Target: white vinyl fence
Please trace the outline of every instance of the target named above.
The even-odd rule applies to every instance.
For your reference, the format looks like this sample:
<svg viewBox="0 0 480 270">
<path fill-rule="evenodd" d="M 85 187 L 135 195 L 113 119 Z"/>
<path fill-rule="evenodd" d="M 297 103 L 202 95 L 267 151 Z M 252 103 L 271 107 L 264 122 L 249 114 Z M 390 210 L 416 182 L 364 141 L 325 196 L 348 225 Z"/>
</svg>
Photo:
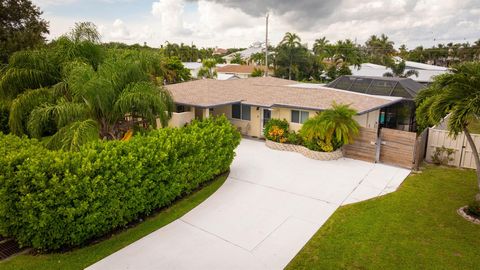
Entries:
<svg viewBox="0 0 480 270">
<path fill-rule="evenodd" d="M 428 142 L 426 152 L 426 157 L 425 157 L 428 162 L 432 162 L 432 157 L 434 154 L 437 147 L 443 147 L 450 148 L 454 150 L 454 152 L 451 156 L 453 160 L 449 161 L 448 165 L 460 167 L 467 168 L 475 169 L 475 162 L 473 157 L 472 150 L 464 134 L 459 134 L 455 139 L 449 136 L 449 131 L 431 128 L 429 129 Z M 472 137 L 476 145 L 478 150 L 480 151 L 480 134 L 472 134 Z"/>
</svg>

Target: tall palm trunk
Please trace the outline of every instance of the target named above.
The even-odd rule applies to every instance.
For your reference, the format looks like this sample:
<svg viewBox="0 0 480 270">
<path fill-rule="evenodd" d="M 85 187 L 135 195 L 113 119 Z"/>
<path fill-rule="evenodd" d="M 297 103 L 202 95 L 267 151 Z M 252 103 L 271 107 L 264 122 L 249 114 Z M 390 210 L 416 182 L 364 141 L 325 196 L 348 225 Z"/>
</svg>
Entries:
<svg viewBox="0 0 480 270">
<path fill-rule="evenodd" d="M 477 183 L 479 190 L 476 196 L 476 200 L 479 201 L 480 201 L 480 159 L 479 154 L 474 141 L 470 133 L 466 127 L 464 127 L 464 132 L 471 148 L 472 149 L 472 153 L 475 161 L 476 167 Z"/>
</svg>

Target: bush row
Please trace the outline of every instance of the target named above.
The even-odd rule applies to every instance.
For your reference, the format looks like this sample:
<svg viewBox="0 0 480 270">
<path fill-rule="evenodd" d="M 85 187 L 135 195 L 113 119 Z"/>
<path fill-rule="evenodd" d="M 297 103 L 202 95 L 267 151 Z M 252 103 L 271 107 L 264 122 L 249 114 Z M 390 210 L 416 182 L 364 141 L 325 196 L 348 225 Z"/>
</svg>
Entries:
<svg viewBox="0 0 480 270">
<path fill-rule="evenodd" d="M 41 143 L 35 140 L 0 134 L 0 235 L 13 237 L 22 245 L 45 251 L 81 245 L 90 239 L 99 237 L 161 207 L 169 205 L 176 199 L 190 192 L 203 183 L 228 170 L 234 156 L 234 150 L 240 141 L 240 135 L 224 116 L 199 122 L 195 121 L 186 127 L 178 129 L 164 129 L 153 131 L 145 135 L 133 137 L 129 142 L 113 141 L 92 143 L 84 146 L 77 152 L 51 151 L 44 148 Z"/>
</svg>

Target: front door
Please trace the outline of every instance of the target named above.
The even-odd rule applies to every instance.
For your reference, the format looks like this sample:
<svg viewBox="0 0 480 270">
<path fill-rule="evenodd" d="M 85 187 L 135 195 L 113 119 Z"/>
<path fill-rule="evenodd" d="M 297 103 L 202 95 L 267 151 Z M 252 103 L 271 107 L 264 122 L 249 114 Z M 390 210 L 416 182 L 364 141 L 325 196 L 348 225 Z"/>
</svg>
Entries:
<svg viewBox="0 0 480 270">
<path fill-rule="evenodd" d="M 266 108 L 263 108 L 262 111 L 262 127 L 261 129 L 263 134 L 263 130 L 266 124 L 271 118 L 271 110 Z"/>
</svg>

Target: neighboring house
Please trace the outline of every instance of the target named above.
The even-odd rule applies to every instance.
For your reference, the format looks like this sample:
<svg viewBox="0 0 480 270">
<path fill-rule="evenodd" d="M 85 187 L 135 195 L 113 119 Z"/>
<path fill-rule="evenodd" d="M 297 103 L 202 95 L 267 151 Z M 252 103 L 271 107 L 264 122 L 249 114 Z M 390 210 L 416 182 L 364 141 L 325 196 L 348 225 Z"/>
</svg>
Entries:
<svg viewBox="0 0 480 270">
<path fill-rule="evenodd" d="M 351 92 L 324 87 L 317 87 L 313 88 L 307 84 L 303 85 L 293 81 L 270 77 L 259 77 L 246 79 L 222 81 L 207 79 L 174 84 L 165 86 L 171 93 L 176 104 L 177 111 L 173 114 L 169 126 L 182 126 L 195 118 L 202 119 L 211 115 L 225 115 L 245 135 L 263 137 L 263 128 L 266 122 L 272 118 L 286 119 L 289 123 L 292 130 L 298 131 L 306 120 L 321 111 L 331 107 L 334 102 L 341 104 L 348 104 L 359 113 L 355 118 L 362 127 L 378 129 L 381 109 L 395 104 L 404 100 L 399 97 L 383 97 Z"/>
<path fill-rule="evenodd" d="M 183 66 L 191 71 L 190 72 L 192 78 L 196 78 L 198 77 L 198 73 L 199 71 L 202 67 L 202 63 L 200 62 L 182 62 Z"/>
<path fill-rule="evenodd" d="M 251 77 L 252 72 L 256 69 L 260 69 L 264 70 L 266 68 L 263 66 L 247 65 L 243 65 L 233 64 L 231 65 L 227 65 L 220 67 L 217 68 L 217 73 L 218 75 L 222 74 L 229 75 L 233 75 L 239 78 L 247 78 Z"/>
<path fill-rule="evenodd" d="M 380 115 L 380 124 L 384 127 L 408 131 L 416 131 L 415 110 L 415 105 L 414 100 L 419 91 L 420 91 L 426 87 L 422 84 L 416 82 L 409 78 L 383 77 L 359 76 L 342 76 L 326 85 L 329 87 L 354 92 L 372 95 L 398 97 L 404 98 L 404 100 L 394 106 L 390 106 L 382 109 Z"/>
<path fill-rule="evenodd" d="M 405 61 L 406 66 L 405 71 L 412 70 L 416 70 L 418 73 L 418 77 L 414 75 L 409 77 L 410 78 L 415 81 L 426 85 L 432 82 L 435 76 L 437 76 L 449 72 L 448 68 L 437 66 L 420 63 L 409 61 Z M 349 67 L 352 72 L 352 75 L 357 76 L 367 76 L 382 77 L 387 72 L 392 72 L 392 70 L 385 66 L 369 63 L 362 63 L 359 67 L 351 66 Z M 395 59 L 398 61 L 401 61 L 400 57 Z"/>
<path fill-rule="evenodd" d="M 213 52 L 212 55 L 223 55 L 227 53 L 229 51 L 226 49 L 216 47 Z"/>
<path fill-rule="evenodd" d="M 241 78 L 233 74 L 217 73 L 217 75 L 216 79 L 219 80 L 228 80 L 239 79 Z"/>
<path fill-rule="evenodd" d="M 236 54 L 240 54 L 240 56 L 244 61 L 249 62 L 251 56 L 256 53 L 260 53 L 265 52 L 265 43 L 259 42 L 257 42 L 253 44 L 248 48 L 244 50 L 235 52 L 223 57 L 223 58 L 226 62 L 226 63 L 230 64 L 233 59 L 234 59 Z"/>
</svg>

